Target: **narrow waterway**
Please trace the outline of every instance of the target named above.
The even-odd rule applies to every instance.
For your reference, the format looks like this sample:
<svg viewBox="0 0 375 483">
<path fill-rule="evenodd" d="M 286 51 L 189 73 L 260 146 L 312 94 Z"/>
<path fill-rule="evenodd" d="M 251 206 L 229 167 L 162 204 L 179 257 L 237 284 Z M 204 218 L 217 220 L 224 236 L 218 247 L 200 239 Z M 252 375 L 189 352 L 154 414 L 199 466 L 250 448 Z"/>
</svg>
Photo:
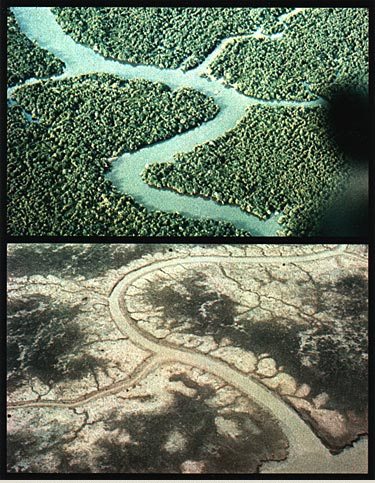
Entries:
<svg viewBox="0 0 375 483">
<path fill-rule="evenodd" d="M 247 108 L 255 104 L 263 104 L 275 106 L 298 106 L 313 107 L 324 102 L 320 99 L 308 102 L 278 101 L 264 101 L 243 95 L 232 88 L 224 86 L 219 80 L 213 80 L 199 77 L 203 71 L 202 66 L 188 72 L 177 69 L 161 69 L 153 66 L 139 65 L 132 65 L 104 58 L 93 50 L 78 43 L 65 33 L 57 22 L 49 7 L 14 7 L 12 10 L 22 30 L 29 38 L 64 62 L 66 66 L 64 73 L 57 78 L 63 78 L 97 72 L 111 73 L 127 79 L 141 78 L 151 81 L 164 83 L 173 89 L 185 87 L 193 88 L 214 99 L 221 110 L 215 118 L 185 133 L 177 134 L 171 139 L 149 146 L 132 153 L 126 153 L 113 162 L 112 169 L 108 175 L 114 186 L 122 192 L 130 195 L 149 210 L 157 210 L 167 212 L 178 212 L 187 217 L 204 219 L 205 218 L 230 222 L 238 228 L 248 231 L 255 236 L 274 236 L 280 227 L 277 221 L 279 214 L 275 213 L 267 220 L 260 220 L 235 206 L 221 205 L 204 198 L 183 195 L 172 191 L 153 188 L 144 183 L 141 177 L 141 173 L 146 165 L 161 162 L 173 162 L 175 154 L 192 151 L 198 145 L 216 139 L 235 126 L 244 115 Z M 210 61 L 219 53 L 228 39 L 224 39 L 209 57 Z M 8 97 L 12 96 L 14 89 L 8 89 Z M 208 65 L 206 60 L 203 65 Z"/>
</svg>

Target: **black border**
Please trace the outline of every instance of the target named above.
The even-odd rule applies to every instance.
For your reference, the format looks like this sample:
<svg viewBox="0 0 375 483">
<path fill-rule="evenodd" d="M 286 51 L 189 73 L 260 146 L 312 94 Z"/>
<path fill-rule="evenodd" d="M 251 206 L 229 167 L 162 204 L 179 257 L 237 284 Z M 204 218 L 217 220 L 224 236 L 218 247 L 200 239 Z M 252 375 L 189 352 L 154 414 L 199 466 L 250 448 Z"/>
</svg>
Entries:
<svg viewBox="0 0 375 483">
<path fill-rule="evenodd" d="M 260 237 L 256 236 L 252 237 L 244 236 L 245 237 L 199 236 L 178 237 L 152 236 L 144 236 L 140 237 L 132 236 L 54 236 L 7 236 L 7 243 L 107 243 L 159 243 L 182 244 L 264 244 L 272 243 L 279 244 L 368 244 L 362 237 L 276 237 Z"/>
<path fill-rule="evenodd" d="M 374 330 L 370 321 L 374 320 L 374 302 L 373 298 L 375 269 L 373 257 L 375 229 L 374 202 L 375 183 L 374 178 L 374 167 L 370 162 L 369 171 L 369 228 L 367 237 L 221 237 L 107 237 L 91 236 L 87 237 L 41 236 L 6 236 L 6 169 L 2 171 L 0 178 L 0 238 L 1 296 L 1 307 L 4 308 L 3 328 L 0 332 L 0 348 L 5 349 L 6 319 L 6 264 L 8 243 L 135 243 L 204 244 L 316 244 L 328 243 L 369 244 L 369 292 L 370 296 L 369 311 L 369 368 L 373 367 L 373 353 Z M 278 479 L 287 480 L 360 480 L 375 479 L 375 464 L 370 455 L 374 454 L 375 447 L 373 439 L 374 429 L 374 382 L 369 369 L 369 468 L 367 474 L 254 474 L 201 474 L 197 475 L 165 474 L 116 474 L 98 473 L 92 474 L 6 473 L 6 420 L 5 416 L 6 398 L 6 353 L 3 349 L 0 356 L 2 381 L 1 388 L 0 433 L 0 478 L 10 480 L 42 480 L 59 479 L 76 480 L 121 479 L 206 480 L 225 480 L 229 479 L 270 480 Z M 207 0 L 194 1 L 182 0 L 166 0 L 150 1 L 140 0 L 114 1 L 82 0 L 78 2 L 37 0 L 0 0 L 0 45 L 6 45 L 6 8 L 13 6 L 126 6 L 143 7 L 147 6 L 192 7 L 353 7 L 369 8 L 370 17 L 369 45 L 370 59 L 375 59 L 375 4 L 370 0 L 325 0 L 318 1 L 258 0 L 252 1 L 234 0 L 230 2 Z M 375 131 L 374 113 L 375 109 L 374 88 L 374 63 L 370 61 L 370 76 L 371 134 Z M 2 142 L 0 147 L 2 167 L 6 166 L 6 124 L 2 121 L 1 129 Z M 6 48 L 0 49 L 1 65 L 0 73 L 2 85 L 6 87 Z M 5 114 L 0 118 L 5 121 L 6 103 L 6 94 L 4 88 L 1 99 L 1 112 Z M 371 136 L 371 159 L 375 159 L 375 136 Z"/>
</svg>

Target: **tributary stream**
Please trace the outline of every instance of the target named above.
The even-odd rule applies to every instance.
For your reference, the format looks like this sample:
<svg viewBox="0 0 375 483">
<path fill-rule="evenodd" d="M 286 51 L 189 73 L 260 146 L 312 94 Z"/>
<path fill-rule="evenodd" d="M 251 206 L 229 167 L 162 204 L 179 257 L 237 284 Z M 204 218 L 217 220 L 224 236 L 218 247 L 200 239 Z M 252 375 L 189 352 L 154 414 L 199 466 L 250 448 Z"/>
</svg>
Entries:
<svg viewBox="0 0 375 483">
<path fill-rule="evenodd" d="M 214 119 L 182 134 L 177 134 L 172 138 L 143 148 L 133 153 L 125 153 L 114 161 L 108 177 L 121 192 L 131 195 L 135 200 L 151 211 L 178 212 L 187 217 L 194 218 L 219 220 L 232 223 L 236 227 L 247 231 L 256 236 L 273 236 L 281 226 L 276 222 L 280 214 L 275 213 L 268 220 L 261 220 L 235 206 L 221 205 L 211 200 L 199 197 L 182 195 L 176 192 L 149 187 L 141 178 L 141 173 L 147 164 L 174 161 L 174 154 L 192 151 L 196 146 L 218 138 L 234 127 L 244 115 L 248 106 L 255 104 L 262 104 L 278 106 L 313 106 L 322 103 L 321 99 L 304 102 L 278 101 L 264 101 L 246 96 L 229 87 L 224 86 L 220 81 L 201 77 L 202 68 L 221 51 L 228 39 L 224 39 L 204 63 L 196 69 L 186 72 L 179 69 L 162 69 L 152 66 L 140 65 L 136 66 L 105 58 L 93 50 L 74 41 L 69 35 L 65 34 L 48 7 L 17 7 L 12 9 L 21 29 L 29 38 L 64 62 L 66 66 L 63 74 L 54 78 L 63 78 L 98 72 L 110 73 L 127 79 L 140 78 L 150 81 L 164 83 L 173 89 L 189 87 L 213 98 L 220 110 Z M 8 89 L 8 98 L 12 95 L 14 89 Z"/>
</svg>

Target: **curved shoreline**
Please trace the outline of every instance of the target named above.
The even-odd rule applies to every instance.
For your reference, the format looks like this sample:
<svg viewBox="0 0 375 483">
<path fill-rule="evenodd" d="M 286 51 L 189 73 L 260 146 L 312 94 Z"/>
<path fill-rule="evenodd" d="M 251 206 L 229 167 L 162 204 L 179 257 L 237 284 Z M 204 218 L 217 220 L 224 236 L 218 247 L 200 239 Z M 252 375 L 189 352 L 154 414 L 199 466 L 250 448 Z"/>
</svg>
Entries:
<svg viewBox="0 0 375 483">
<path fill-rule="evenodd" d="M 221 110 L 213 120 L 204 123 L 196 128 L 163 141 L 138 150 L 133 153 L 126 153 L 116 159 L 112 164 L 112 170 L 106 175 L 118 190 L 131 196 L 150 211 L 177 212 L 186 217 L 230 222 L 237 228 L 250 232 L 253 236 L 274 236 L 281 227 L 277 221 L 280 215 L 276 213 L 266 220 L 261 220 L 236 206 L 222 205 L 205 198 L 179 194 L 175 191 L 155 189 L 142 181 L 141 172 L 147 164 L 163 162 L 173 162 L 175 154 L 192 151 L 196 146 L 218 138 L 234 127 L 243 116 L 249 106 L 262 104 L 272 106 L 314 107 L 324 104 L 324 100 L 320 99 L 309 101 L 266 101 L 248 97 L 223 84 L 219 81 L 200 77 L 201 68 L 205 61 L 195 69 L 185 72 L 180 69 L 163 69 L 147 65 L 133 65 L 103 57 L 89 48 L 76 42 L 64 32 L 56 20 L 49 7 L 13 7 L 12 10 L 23 33 L 29 38 L 64 62 L 66 66 L 63 74 L 52 78 L 61 79 L 91 73 L 106 72 L 128 79 L 141 78 L 154 82 L 161 82 L 173 89 L 185 87 L 193 88 L 212 98 Z M 210 55 L 211 59 L 220 52 L 224 39 Z M 8 99 L 15 90 L 23 86 L 19 85 L 8 90 Z M 39 81 L 35 79 L 23 84 Z"/>
<path fill-rule="evenodd" d="M 280 462 L 264 462 L 260 470 L 261 473 L 317 473 L 317 465 L 322 467 L 325 473 L 345 473 L 346 458 L 350 461 L 358 457 L 361 459 L 360 468 L 365 466 L 364 459 L 367 452 L 367 438 L 361 439 L 356 447 L 346 449 L 346 455 L 332 455 L 305 421 L 279 396 L 251 377 L 234 368 L 224 361 L 188 348 L 177 346 L 156 338 L 140 329 L 125 306 L 126 291 L 134 282 L 148 274 L 168 266 L 202 263 L 229 263 L 236 262 L 243 265 L 255 263 L 269 264 L 311 262 L 344 254 L 346 245 L 339 245 L 335 248 L 309 254 L 280 256 L 251 256 L 215 255 L 184 257 L 178 257 L 165 260 L 147 261 L 142 265 L 131 270 L 116 282 L 109 296 L 109 306 L 113 321 L 123 335 L 128 337 L 131 342 L 151 354 L 135 370 L 128 378 L 71 401 L 67 400 L 56 401 L 48 400 L 15 402 L 8 406 L 14 409 L 32 407 L 47 407 L 74 408 L 106 395 L 115 394 L 135 383 L 165 364 L 179 363 L 198 368 L 219 378 L 242 392 L 271 413 L 278 421 L 289 442 L 289 454 L 287 460 Z"/>
<path fill-rule="evenodd" d="M 125 303 L 126 291 L 136 280 L 163 267 L 178 265 L 184 260 L 186 264 L 229 262 L 235 261 L 244 265 L 251 263 L 284 263 L 288 261 L 292 263 L 322 259 L 341 254 L 345 250 L 345 246 L 340 246 L 336 249 L 303 256 L 249 257 L 215 256 L 196 256 L 190 257 L 186 260 L 180 258 L 155 262 L 133 270 L 125 275 L 114 287 L 109 299 L 109 305 L 113 320 L 120 331 L 141 348 L 162 357 L 195 367 L 212 374 L 227 382 L 237 388 L 276 417 L 289 442 L 289 451 L 288 462 L 298 460 L 309 452 L 316 457 L 327 459 L 333 457 L 329 451 L 310 428 L 302 419 L 295 410 L 290 407 L 277 395 L 250 376 L 242 373 L 228 364 L 211 356 L 196 352 L 191 349 L 180 347 L 175 347 L 146 333 L 139 328 L 126 307 Z"/>
</svg>

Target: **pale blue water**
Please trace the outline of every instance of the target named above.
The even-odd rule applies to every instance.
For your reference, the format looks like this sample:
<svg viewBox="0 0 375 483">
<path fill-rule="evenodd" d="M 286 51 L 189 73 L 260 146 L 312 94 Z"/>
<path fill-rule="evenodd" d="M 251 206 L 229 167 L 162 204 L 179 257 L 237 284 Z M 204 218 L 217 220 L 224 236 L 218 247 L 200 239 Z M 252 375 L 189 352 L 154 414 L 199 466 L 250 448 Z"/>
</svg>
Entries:
<svg viewBox="0 0 375 483">
<path fill-rule="evenodd" d="M 194 129 L 182 134 L 178 134 L 169 140 L 149 146 L 132 153 L 126 153 L 113 162 L 111 171 L 107 176 L 121 192 L 129 194 L 138 202 L 144 205 L 147 209 L 168 212 L 178 212 L 188 217 L 218 220 L 230 222 L 238 228 L 246 230 L 255 236 L 274 236 L 280 227 L 277 221 L 279 214 L 274 214 L 267 220 L 260 220 L 235 206 L 221 205 L 207 199 L 182 195 L 175 192 L 153 188 L 143 182 L 140 175 L 146 164 L 173 161 L 174 154 L 191 151 L 198 145 L 216 139 L 234 127 L 244 115 L 248 106 L 258 104 L 285 106 L 314 106 L 323 102 L 319 99 L 311 102 L 263 101 L 251 98 L 239 93 L 233 88 L 225 87 L 218 81 L 210 80 L 200 77 L 201 68 L 186 72 L 179 69 L 161 69 L 153 66 L 139 65 L 135 66 L 104 58 L 93 50 L 75 42 L 72 38 L 65 34 L 48 7 L 14 7 L 12 10 L 23 32 L 41 47 L 47 49 L 66 64 L 66 69 L 62 75 L 55 77 L 60 79 L 89 73 L 100 72 L 112 73 L 127 79 L 142 78 L 151 81 L 165 83 L 173 89 L 184 87 L 191 87 L 214 99 L 215 103 L 220 107 L 220 112 L 214 119 Z M 12 95 L 14 89 L 8 89 L 8 97 Z M 212 53 L 210 59 L 215 57 Z"/>
</svg>

